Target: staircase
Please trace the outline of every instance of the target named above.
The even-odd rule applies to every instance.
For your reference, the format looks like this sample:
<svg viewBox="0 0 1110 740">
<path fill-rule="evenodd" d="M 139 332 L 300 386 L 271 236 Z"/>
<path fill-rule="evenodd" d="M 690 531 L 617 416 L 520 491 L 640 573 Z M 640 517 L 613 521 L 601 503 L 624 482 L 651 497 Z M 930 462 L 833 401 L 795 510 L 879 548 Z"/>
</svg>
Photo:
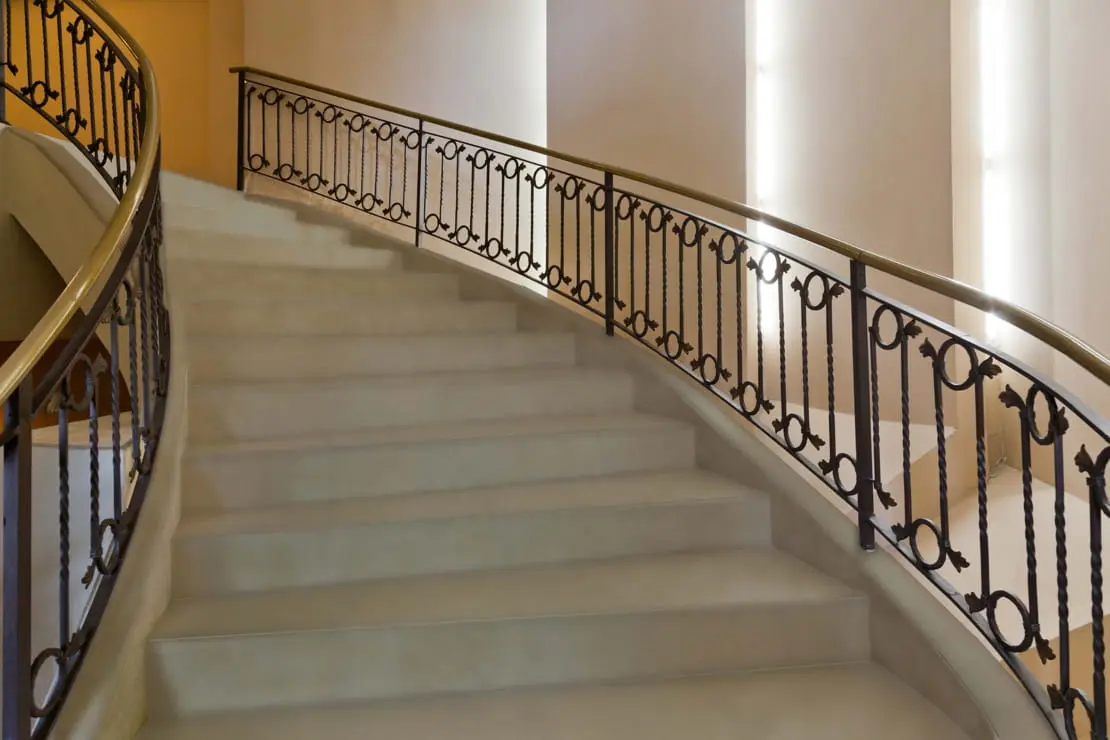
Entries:
<svg viewBox="0 0 1110 740">
<path fill-rule="evenodd" d="M 148 721 L 140 740 L 347 738 L 599 740 L 621 738 L 963 738 L 961 732 L 933 706 L 870 660 L 867 598 L 773 547 L 770 501 L 762 492 L 697 469 L 695 431 L 681 422 L 638 412 L 632 375 L 578 366 L 574 334 L 520 330 L 513 301 L 474 300 L 455 273 L 418 271 L 404 249 L 383 238 L 377 248 L 353 247 L 342 230 L 302 225 L 291 212 L 196 183 L 167 190 L 169 281 L 188 328 L 189 440 L 183 467 L 183 511 L 174 546 L 172 601 L 149 643 Z"/>
</svg>

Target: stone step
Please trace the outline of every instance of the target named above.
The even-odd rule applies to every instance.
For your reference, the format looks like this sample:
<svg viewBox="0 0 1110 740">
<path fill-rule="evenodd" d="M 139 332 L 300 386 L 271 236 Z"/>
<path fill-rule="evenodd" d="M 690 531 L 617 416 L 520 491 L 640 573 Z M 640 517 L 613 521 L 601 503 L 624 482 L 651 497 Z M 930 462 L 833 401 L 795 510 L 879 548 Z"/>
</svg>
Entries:
<svg viewBox="0 0 1110 740">
<path fill-rule="evenodd" d="M 153 636 L 150 651 L 149 711 L 158 716 L 503 689 L 600 681 L 614 681 L 867 660 L 869 650 L 867 599 L 773 549 L 647 557 L 434 576 L 173 602 Z"/>
<path fill-rule="evenodd" d="M 502 332 L 516 329 L 516 305 L 512 302 L 432 300 L 419 301 L 354 299 L 291 300 L 276 297 L 262 300 L 209 300 L 187 306 L 185 319 L 190 336 L 237 336 L 272 337 L 401 336 L 424 334 Z"/>
<path fill-rule="evenodd" d="M 323 243 L 350 244 L 350 232 L 343 227 L 315 225 L 299 222 L 292 211 L 273 206 L 252 203 L 250 207 L 231 210 L 224 208 L 176 203 L 167 203 L 164 209 L 163 222 L 165 229 L 185 228 L 205 231 L 216 234 L 228 234 L 307 243 Z"/>
<path fill-rule="evenodd" d="M 564 417 L 486 421 L 387 428 L 343 435 L 317 435 L 290 439 L 189 446 L 183 465 L 183 506 L 195 508 L 244 508 L 292 503 L 524 484 L 624 473 L 689 469 L 694 463 L 694 436 L 692 427 L 672 420 L 636 414 Z"/>
<path fill-rule="evenodd" d="M 767 498 L 728 480 L 699 471 L 620 475 L 508 487 L 417 494 L 229 511 L 190 511 L 182 521 L 174 547 L 174 593 L 181 597 L 317 585 L 444 572 L 589 559 L 770 545 L 770 512 Z"/>
<path fill-rule="evenodd" d="M 153 724 L 144 729 L 136 740 L 239 740 L 249 738 L 284 740 L 325 737 L 335 740 L 365 740 L 368 728 L 374 728 L 374 736 L 398 740 L 608 740 L 744 739 L 869 740 L 967 740 L 967 736 L 936 708 L 886 670 L 870 662 L 636 683 L 563 687 L 341 705 L 247 711 Z"/>
<path fill-rule="evenodd" d="M 257 267 L 272 266 L 326 268 L 335 270 L 358 269 L 399 269 L 403 261 L 395 251 L 335 243 L 302 243 L 294 241 L 248 236 L 221 234 L 187 228 L 176 228 L 167 233 L 166 243 L 167 253 L 172 260 L 205 263 L 211 270 L 219 269 L 223 265 L 235 264 L 252 265 Z"/>
<path fill-rule="evenodd" d="M 326 300 L 331 301 L 344 300 L 357 301 L 359 308 L 364 302 L 392 300 L 420 302 L 426 299 L 455 300 L 459 293 L 459 278 L 446 274 L 430 274 L 377 269 L 344 269 L 269 265 L 223 264 L 219 265 L 201 262 L 185 262 L 177 264 L 174 276 L 187 292 L 191 306 L 212 301 L 245 303 L 250 302 Z M 357 307 L 349 304 L 348 309 L 353 311 Z"/>
<path fill-rule="evenodd" d="M 190 380 L 201 383 L 229 380 L 260 381 L 314 380 L 428 372 L 475 371 L 516 368 L 571 367 L 575 361 L 575 339 L 571 333 L 502 332 L 498 333 L 367 337 L 342 336 L 191 338 L 189 349 Z"/>
<path fill-rule="evenodd" d="M 197 385 L 191 390 L 189 400 L 190 438 L 200 443 L 271 438 L 358 430 L 389 426 L 604 413 L 632 412 L 634 384 L 630 375 L 619 371 L 578 368 L 536 369 L 532 368 L 460 373 L 431 373 L 324 381 L 230 382 Z"/>
</svg>

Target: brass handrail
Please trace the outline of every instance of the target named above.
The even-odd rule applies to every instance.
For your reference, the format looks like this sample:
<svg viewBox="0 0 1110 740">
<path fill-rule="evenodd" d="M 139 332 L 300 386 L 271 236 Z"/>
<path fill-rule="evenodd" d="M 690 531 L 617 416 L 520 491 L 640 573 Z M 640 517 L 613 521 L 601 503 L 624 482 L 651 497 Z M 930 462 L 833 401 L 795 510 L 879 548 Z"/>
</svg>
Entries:
<svg viewBox="0 0 1110 740">
<path fill-rule="evenodd" d="M 430 115 L 354 95 L 291 77 L 249 66 L 230 67 L 231 73 L 256 75 L 443 127 L 587 168 L 610 173 L 614 176 L 634 181 L 700 202 L 747 219 L 757 221 L 880 271 L 985 312 L 994 314 L 1069 358 L 1104 383 L 1110 385 L 1110 359 L 1076 336 L 1035 313 L 962 282 L 912 266 L 774 216 L 748 205 L 631 170 L 606 164 Z"/>
<path fill-rule="evenodd" d="M 60 295 L 0 369 L 0 402 L 9 397 L 58 338 L 124 248 L 138 210 L 150 185 L 157 155 L 161 129 L 158 90 L 151 60 L 131 34 L 95 0 L 84 1 L 138 59 L 143 87 L 145 117 L 142 144 L 137 160 L 135 172 L 102 237 Z"/>
</svg>

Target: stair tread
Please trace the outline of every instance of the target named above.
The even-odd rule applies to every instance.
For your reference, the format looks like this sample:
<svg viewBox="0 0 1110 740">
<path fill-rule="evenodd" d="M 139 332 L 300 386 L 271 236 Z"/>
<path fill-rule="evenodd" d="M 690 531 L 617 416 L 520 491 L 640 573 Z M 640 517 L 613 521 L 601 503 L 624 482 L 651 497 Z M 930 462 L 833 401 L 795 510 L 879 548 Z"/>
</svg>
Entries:
<svg viewBox="0 0 1110 740">
<path fill-rule="evenodd" d="M 595 433 L 651 431 L 666 429 L 687 429 L 687 424 L 667 418 L 643 414 L 629 413 L 601 415 L 535 417 L 459 422 L 396 427 L 385 427 L 355 432 L 316 434 L 302 437 L 241 441 L 231 441 L 202 445 L 191 443 L 186 454 L 190 457 L 225 454 L 268 454 L 284 452 L 302 452 L 453 441 L 457 442 L 529 435 L 577 435 Z"/>
<path fill-rule="evenodd" d="M 735 740 L 739 738 L 834 740 L 851 737 L 863 740 L 966 740 L 966 735 L 926 700 L 873 662 L 754 673 L 611 685 L 591 685 L 385 701 L 343 706 L 277 709 L 221 714 L 146 726 L 136 740 L 237 740 L 244 738 L 299 740 L 309 737 L 363 740 L 371 727 L 373 736 L 396 740 L 576 740 L 672 740 L 691 736 L 703 740 Z"/>
<path fill-rule="evenodd" d="M 284 392 L 311 389 L 346 389 L 370 386 L 381 388 L 440 383 L 457 383 L 461 385 L 494 385 L 500 387 L 519 384 L 531 384 L 571 379 L 582 380 L 610 380 L 628 377 L 622 370 L 576 366 L 564 367 L 522 368 L 511 367 L 476 370 L 460 370 L 336 377 L 337 378 L 296 380 L 292 379 L 268 380 L 233 379 L 193 383 L 194 393 L 211 393 L 229 389 L 241 390 L 252 389 L 276 392 Z"/>
<path fill-rule="evenodd" d="M 572 509 L 679 504 L 704 501 L 760 499 L 763 494 L 719 476 L 697 470 L 611 475 L 524 485 L 389 495 L 346 500 L 332 500 L 281 506 L 240 509 L 193 509 L 184 513 L 177 532 L 179 537 L 206 537 L 242 534 L 264 534 L 314 531 L 336 527 L 356 527 L 370 524 Z"/>
<path fill-rule="evenodd" d="M 390 626 L 536 618 L 561 616 L 695 610 L 734 607 L 821 603 L 862 597 L 841 583 L 780 552 L 765 549 L 633 557 L 591 562 L 421 576 L 340 585 L 297 588 L 173 601 L 153 635 L 155 640 L 201 638 L 293 632 L 383 628 Z"/>
</svg>

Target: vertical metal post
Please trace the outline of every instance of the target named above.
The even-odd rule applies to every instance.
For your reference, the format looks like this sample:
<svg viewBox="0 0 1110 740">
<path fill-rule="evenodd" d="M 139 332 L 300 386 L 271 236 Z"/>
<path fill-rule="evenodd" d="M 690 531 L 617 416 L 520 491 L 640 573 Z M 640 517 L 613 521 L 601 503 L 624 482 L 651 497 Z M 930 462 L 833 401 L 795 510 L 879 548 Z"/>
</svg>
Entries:
<svg viewBox="0 0 1110 740">
<path fill-rule="evenodd" d="M 31 523 L 32 509 L 31 471 L 31 426 L 33 386 L 29 374 L 19 388 L 4 404 L 4 433 L 15 432 L 3 449 L 3 581 L 2 622 L 3 626 L 2 703 L 0 710 L 0 736 L 5 740 L 25 740 L 31 736 L 32 687 L 31 680 Z"/>
<path fill-rule="evenodd" d="M 853 259 L 850 273 L 852 330 L 851 335 L 855 430 L 858 524 L 860 547 L 865 550 L 875 550 L 875 530 L 872 521 L 874 514 L 874 480 L 871 431 L 870 355 L 868 342 L 869 332 L 867 312 L 866 279 L 865 265 Z"/>
<path fill-rule="evenodd" d="M 422 119 L 418 119 L 418 144 L 416 203 L 416 215 L 414 245 L 420 247 L 424 218 L 424 198 L 425 194 L 424 159 L 425 148 L 424 139 L 424 123 Z"/>
<path fill-rule="evenodd" d="M 10 60 L 6 57 L 11 47 L 7 41 L 10 30 L 7 26 L 7 15 L 10 11 L 10 0 L 0 0 L 0 57 L 4 57 L 0 61 L 0 122 L 7 123 L 6 112 L 6 90 L 4 86 L 6 79 L 7 67 Z"/>
<path fill-rule="evenodd" d="M 238 117 L 237 130 L 238 134 L 236 170 L 236 186 L 238 191 L 244 191 L 245 185 L 245 147 L 247 104 L 245 71 L 239 70 L 238 75 Z"/>
<path fill-rule="evenodd" d="M 615 205 L 614 175 L 607 171 L 604 176 L 605 199 L 605 211 L 604 222 L 605 226 L 604 245 L 605 301 L 605 317 L 606 333 L 609 337 L 614 335 L 615 325 Z"/>
</svg>

